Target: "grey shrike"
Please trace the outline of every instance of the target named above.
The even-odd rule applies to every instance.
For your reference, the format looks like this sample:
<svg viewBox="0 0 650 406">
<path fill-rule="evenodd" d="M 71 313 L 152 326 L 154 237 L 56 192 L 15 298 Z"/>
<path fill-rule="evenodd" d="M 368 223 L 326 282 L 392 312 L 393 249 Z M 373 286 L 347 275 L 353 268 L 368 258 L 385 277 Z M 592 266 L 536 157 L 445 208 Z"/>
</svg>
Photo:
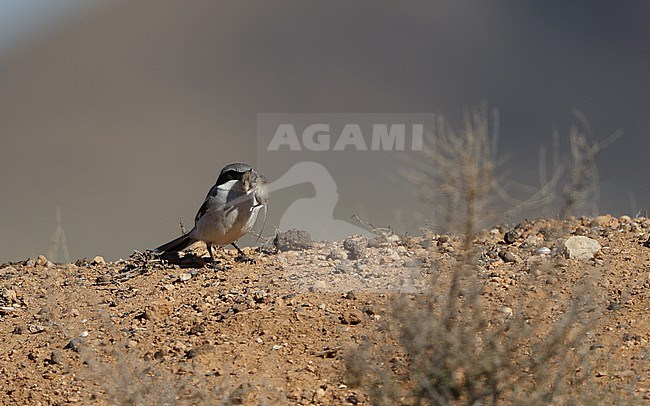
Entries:
<svg viewBox="0 0 650 406">
<path fill-rule="evenodd" d="M 216 262 L 212 246 L 231 244 L 238 250 L 241 259 L 250 260 L 236 244 L 237 240 L 250 231 L 255 223 L 260 208 L 267 206 L 269 194 L 268 180 L 245 163 L 232 163 L 222 169 L 215 184 L 210 190 L 196 216 L 194 228 L 187 233 L 155 249 L 155 253 L 176 252 L 181 251 L 198 241 L 205 242 L 212 261 Z"/>
</svg>

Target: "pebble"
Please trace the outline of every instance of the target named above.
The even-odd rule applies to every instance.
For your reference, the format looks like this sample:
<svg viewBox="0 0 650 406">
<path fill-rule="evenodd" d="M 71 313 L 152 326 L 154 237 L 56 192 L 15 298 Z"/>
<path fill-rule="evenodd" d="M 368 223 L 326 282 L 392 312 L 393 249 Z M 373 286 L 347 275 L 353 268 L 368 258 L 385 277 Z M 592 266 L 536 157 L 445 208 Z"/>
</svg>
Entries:
<svg viewBox="0 0 650 406">
<path fill-rule="evenodd" d="M 619 223 L 618 219 L 615 218 L 610 215 L 600 215 L 593 219 L 590 225 L 593 227 L 618 227 Z"/>
<path fill-rule="evenodd" d="M 512 317 L 513 315 L 513 309 L 509 307 L 505 306 L 500 308 L 499 307 L 499 312 L 505 316 L 506 317 Z"/>
<path fill-rule="evenodd" d="M 254 293 L 253 297 L 254 301 L 258 303 L 260 303 L 264 302 L 267 298 L 268 295 L 266 291 L 262 290 L 258 290 Z"/>
<path fill-rule="evenodd" d="M 179 279 L 181 282 L 185 282 L 191 279 L 192 277 L 193 276 L 189 273 L 183 273 L 179 275 Z"/>
<path fill-rule="evenodd" d="M 544 239 L 540 237 L 535 235 L 530 235 L 525 239 L 524 243 L 524 247 L 535 247 L 539 246 L 543 243 Z"/>
<path fill-rule="evenodd" d="M 503 250 L 498 253 L 498 255 L 503 261 L 507 263 L 516 262 L 519 260 L 517 256 L 513 253 L 512 252 L 507 250 Z"/>
<path fill-rule="evenodd" d="M 95 256 L 91 262 L 92 265 L 102 265 L 106 264 L 106 263 L 105 259 L 101 256 Z"/>
<path fill-rule="evenodd" d="M 291 229 L 285 232 L 278 232 L 275 237 L 274 241 L 274 245 L 280 252 L 291 251 L 296 251 L 309 249 L 313 247 L 313 242 L 308 232 L 304 230 Z"/>
<path fill-rule="evenodd" d="M 398 261 L 401 259 L 398 253 L 393 251 L 392 250 L 389 254 L 385 255 L 380 259 L 380 263 L 383 264 L 387 264 Z"/>
<path fill-rule="evenodd" d="M 66 349 L 70 349 L 76 352 L 79 352 L 80 347 L 83 343 L 83 339 L 79 337 L 77 337 L 72 339 L 62 348 Z"/>
<path fill-rule="evenodd" d="M 354 260 L 363 258 L 366 254 L 366 249 L 368 245 L 368 239 L 360 235 L 356 235 L 348 237 L 344 240 L 343 245 L 344 249 L 348 252 L 348 257 Z"/>
<path fill-rule="evenodd" d="M 550 276 L 550 277 L 546 279 L 545 283 L 548 285 L 554 285 L 558 282 L 558 278 L 555 276 Z"/>
<path fill-rule="evenodd" d="M 368 247 L 371 248 L 376 248 L 382 245 L 382 244 L 386 244 L 389 242 L 386 236 L 382 235 L 374 237 L 368 240 Z"/>
<path fill-rule="evenodd" d="M 397 235 L 393 234 L 388 236 L 387 239 L 389 243 L 398 243 L 400 241 L 400 237 Z"/>
<path fill-rule="evenodd" d="M 319 387 L 320 388 L 316 389 L 315 394 L 316 398 L 323 398 L 325 395 L 325 390 L 323 388 Z"/>
<path fill-rule="evenodd" d="M 348 254 L 345 250 L 339 249 L 333 249 L 328 256 L 329 259 L 338 260 L 343 260 L 348 259 Z"/>
<path fill-rule="evenodd" d="M 325 281 L 321 280 L 318 280 L 314 282 L 313 286 L 314 290 L 322 290 L 326 289 L 328 285 L 327 284 Z"/>
<path fill-rule="evenodd" d="M 596 240 L 583 236 L 572 236 L 567 239 L 565 246 L 568 252 L 569 258 L 574 259 L 583 260 L 587 260 L 593 258 L 595 253 L 601 249 L 601 245 Z"/>
<path fill-rule="evenodd" d="M 44 266 L 47 264 L 48 260 L 44 255 L 39 255 L 36 261 L 36 265 L 43 266 Z"/>
<path fill-rule="evenodd" d="M 547 255 L 551 254 L 551 249 L 547 247 L 541 247 L 536 250 L 537 254 L 542 255 Z"/>
<path fill-rule="evenodd" d="M 58 365 L 63 363 L 63 358 L 60 352 L 55 350 L 54 352 L 53 350 L 50 356 L 49 361 L 52 364 Z"/>
<path fill-rule="evenodd" d="M 352 270 L 349 264 L 345 262 L 343 262 L 341 263 L 335 267 L 334 272 L 336 274 L 348 274 L 352 272 Z"/>
<path fill-rule="evenodd" d="M 360 310 L 356 309 L 352 309 L 343 313 L 341 317 L 342 324 L 356 325 L 361 323 L 363 319 L 363 314 Z"/>
<path fill-rule="evenodd" d="M 514 229 L 505 233 L 504 237 L 504 241 L 508 244 L 511 244 L 515 242 L 519 237 L 519 233 L 515 230 Z"/>
<path fill-rule="evenodd" d="M 102 275 L 96 278 L 96 283 L 100 285 L 109 283 L 113 280 L 112 279 L 109 275 Z"/>
<path fill-rule="evenodd" d="M 12 266 L 7 266 L 0 269 L 0 275 L 4 276 L 7 275 L 15 274 L 17 271 L 17 269 Z"/>
<path fill-rule="evenodd" d="M 418 264 L 415 260 L 411 259 L 406 259 L 403 265 L 408 268 L 413 268 L 418 266 Z"/>
</svg>

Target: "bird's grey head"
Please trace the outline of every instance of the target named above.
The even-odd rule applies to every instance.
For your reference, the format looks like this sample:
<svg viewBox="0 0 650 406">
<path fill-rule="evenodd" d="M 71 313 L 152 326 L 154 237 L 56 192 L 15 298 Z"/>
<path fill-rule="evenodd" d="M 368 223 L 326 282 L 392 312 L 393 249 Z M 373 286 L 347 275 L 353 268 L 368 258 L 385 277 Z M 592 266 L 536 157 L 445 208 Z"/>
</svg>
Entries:
<svg viewBox="0 0 650 406">
<path fill-rule="evenodd" d="M 242 163 L 232 163 L 225 166 L 221 171 L 216 183 L 217 185 L 221 185 L 231 180 L 236 180 L 241 181 L 243 176 L 246 172 L 252 171 L 252 168 L 248 164 Z"/>
</svg>

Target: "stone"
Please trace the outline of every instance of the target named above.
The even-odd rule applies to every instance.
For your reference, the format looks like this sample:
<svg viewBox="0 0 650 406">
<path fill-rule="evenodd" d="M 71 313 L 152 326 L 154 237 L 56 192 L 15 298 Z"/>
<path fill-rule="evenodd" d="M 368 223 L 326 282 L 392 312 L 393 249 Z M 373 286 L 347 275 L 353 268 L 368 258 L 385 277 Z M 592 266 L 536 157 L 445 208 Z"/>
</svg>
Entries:
<svg viewBox="0 0 650 406">
<path fill-rule="evenodd" d="M 539 246 L 544 242 L 543 238 L 540 237 L 535 235 L 529 235 L 524 241 L 523 247 L 535 247 Z"/>
<path fill-rule="evenodd" d="M 593 239 L 583 236 L 573 236 L 568 238 L 565 244 L 568 254 L 570 259 L 586 260 L 593 258 L 595 253 L 601 249 L 601 246 L 599 242 Z"/>
<path fill-rule="evenodd" d="M 368 240 L 368 247 L 371 248 L 376 248 L 382 245 L 383 244 L 388 244 L 389 241 L 388 241 L 387 237 L 383 235 L 379 235 Z"/>
<path fill-rule="evenodd" d="M 619 222 L 618 223 L 618 219 L 615 218 L 610 215 L 600 215 L 593 219 L 591 223 L 592 228 L 593 227 L 617 227 Z"/>
<path fill-rule="evenodd" d="M 278 232 L 275 237 L 274 241 L 274 245 L 280 252 L 304 250 L 312 248 L 313 244 L 311 237 L 306 230 L 291 229 L 285 232 Z"/>
<path fill-rule="evenodd" d="M 363 319 L 363 314 L 360 310 L 356 309 L 352 309 L 343 313 L 341 317 L 342 324 L 356 325 L 361 323 Z"/>
<path fill-rule="evenodd" d="M 501 313 L 504 317 L 508 318 L 513 316 L 514 313 L 512 308 L 505 306 L 498 309 L 499 313 Z"/>
<path fill-rule="evenodd" d="M 344 240 L 343 245 L 344 249 L 348 252 L 348 258 L 355 260 L 360 259 L 364 257 L 366 253 L 366 249 L 368 245 L 368 239 L 360 235 L 357 235 L 348 237 Z"/>
<path fill-rule="evenodd" d="M 519 233 L 515 230 L 514 229 L 505 233 L 504 237 L 504 241 L 508 244 L 511 244 L 515 242 L 519 237 Z"/>
<path fill-rule="evenodd" d="M 338 249 L 333 249 L 329 254 L 327 257 L 328 259 L 337 260 L 343 260 L 348 259 L 348 254 L 349 253 L 344 250 Z"/>
<path fill-rule="evenodd" d="M 43 266 L 44 266 L 47 264 L 48 260 L 44 255 L 39 255 L 36 262 L 36 265 Z"/>
<path fill-rule="evenodd" d="M 508 263 L 512 262 L 516 262 L 519 260 L 517 256 L 513 253 L 512 252 L 507 250 L 503 250 L 498 253 L 498 255 L 504 262 Z"/>
</svg>

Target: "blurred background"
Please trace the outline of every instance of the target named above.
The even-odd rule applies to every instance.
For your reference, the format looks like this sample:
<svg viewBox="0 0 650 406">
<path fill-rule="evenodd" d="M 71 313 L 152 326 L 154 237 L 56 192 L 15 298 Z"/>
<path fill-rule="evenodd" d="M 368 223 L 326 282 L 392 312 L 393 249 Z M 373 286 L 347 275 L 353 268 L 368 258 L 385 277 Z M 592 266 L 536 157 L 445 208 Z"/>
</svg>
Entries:
<svg viewBox="0 0 650 406">
<path fill-rule="evenodd" d="M 257 113 L 437 113 L 459 123 L 463 108 L 485 101 L 501 111 L 500 155 L 508 156 L 504 165 L 522 182 L 535 184 L 539 147 L 550 143 L 554 129 L 566 134 L 576 108 L 590 120 L 595 142 L 622 128 L 625 135 L 599 153 L 600 212 L 635 214 L 649 207 L 650 139 L 650 2 L 525 2 L 445 1 L 441 2 L 243 1 L 0 0 L 0 262 L 50 253 L 57 261 L 102 255 L 111 260 L 158 245 L 178 235 L 180 217 L 190 229 L 196 212 L 223 165 L 237 160 L 257 164 L 256 123 Z M 429 205 L 417 199 L 414 191 L 384 170 L 372 183 L 352 176 L 337 181 L 339 200 L 334 215 L 345 221 L 360 213 L 375 224 L 418 233 L 413 224 L 428 216 Z M 272 200 L 265 235 L 272 235 L 284 208 Z M 387 190 L 403 195 L 399 207 L 382 205 Z M 53 238 L 59 242 L 65 234 L 69 255 L 55 246 Z M 310 190 L 298 187 L 292 192 L 309 195 Z M 404 220 L 404 212 L 418 215 Z"/>
</svg>

